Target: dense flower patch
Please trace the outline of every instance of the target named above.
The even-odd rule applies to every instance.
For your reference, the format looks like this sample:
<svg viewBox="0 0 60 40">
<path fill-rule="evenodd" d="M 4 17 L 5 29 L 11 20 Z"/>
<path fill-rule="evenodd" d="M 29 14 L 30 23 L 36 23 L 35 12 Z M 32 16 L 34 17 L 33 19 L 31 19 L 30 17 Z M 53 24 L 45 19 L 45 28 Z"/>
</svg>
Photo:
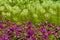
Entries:
<svg viewBox="0 0 60 40">
<path fill-rule="evenodd" d="M 24 22 L 21 24 L 12 23 L 12 22 L 8 20 L 6 21 L 0 21 L 0 40 L 50 40 L 50 35 L 53 35 L 54 37 L 59 39 L 60 38 L 60 34 L 58 34 L 58 31 L 60 31 L 60 26 L 56 26 L 50 23 L 49 23 L 46 21 L 43 23 L 42 24 L 34 25 L 30 22 Z"/>
</svg>

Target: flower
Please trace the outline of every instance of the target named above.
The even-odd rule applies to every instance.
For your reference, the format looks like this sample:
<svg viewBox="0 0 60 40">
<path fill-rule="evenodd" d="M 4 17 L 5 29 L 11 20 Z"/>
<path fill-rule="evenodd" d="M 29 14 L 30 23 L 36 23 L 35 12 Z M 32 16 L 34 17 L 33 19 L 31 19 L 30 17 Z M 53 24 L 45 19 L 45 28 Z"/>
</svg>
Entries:
<svg viewBox="0 0 60 40">
<path fill-rule="evenodd" d="M 28 25 L 32 24 L 30 23 L 32 22 L 27 22 Z"/>
<path fill-rule="evenodd" d="M 2 30 L 3 33 L 6 34 L 7 34 L 7 31 L 6 30 Z"/>
<path fill-rule="evenodd" d="M 24 36 L 21 40 L 25 40 Z"/>
<path fill-rule="evenodd" d="M 30 40 L 36 40 L 36 36 L 35 38 L 34 36 L 29 39 Z"/>
<path fill-rule="evenodd" d="M 49 28 L 50 27 L 54 26 L 52 24 L 48 24 Z"/>
<path fill-rule="evenodd" d="M 60 31 L 60 27 L 58 26 L 54 29 L 58 31 L 59 29 Z"/>
<path fill-rule="evenodd" d="M 0 40 L 3 40 L 3 36 L 4 35 L 0 34 Z"/>
<path fill-rule="evenodd" d="M 12 22 L 8 20 L 7 23 L 9 25 L 13 24 L 12 23 Z"/>
<path fill-rule="evenodd" d="M 48 34 L 42 34 L 42 38 L 46 38 L 44 39 L 49 40 Z"/>
<path fill-rule="evenodd" d="M 15 30 L 18 29 L 18 28 L 17 24 L 14 24 L 11 28 L 11 30 Z"/>
<path fill-rule="evenodd" d="M 32 28 L 34 26 L 31 25 L 29 25 L 25 27 L 27 30 Z"/>
<path fill-rule="evenodd" d="M 38 24 L 38 26 L 44 26 L 44 24 Z"/>
<path fill-rule="evenodd" d="M 8 36 L 4 36 L 4 40 L 9 40 L 9 37 Z"/>
<path fill-rule="evenodd" d="M 8 31 L 11 31 L 11 28 L 7 28 Z"/>
<path fill-rule="evenodd" d="M 23 30 L 23 28 L 18 28 L 17 31 L 22 32 Z"/>
<path fill-rule="evenodd" d="M 20 32 L 17 31 L 16 34 L 16 38 L 20 38 Z"/>
<path fill-rule="evenodd" d="M 34 32 L 33 30 L 28 30 L 26 34 L 28 35 L 26 36 L 31 36 L 35 33 Z"/>
<path fill-rule="evenodd" d="M 46 26 L 44 26 L 41 30 L 41 32 L 46 32 Z"/>
<path fill-rule="evenodd" d="M 0 23 L 0 27 L 2 30 L 3 26 L 3 25 L 4 24 Z"/>
<path fill-rule="evenodd" d="M 8 31 L 8 34 L 6 34 L 10 37 L 13 37 L 14 35 L 15 34 L 11 31 Z"/>
</svg>

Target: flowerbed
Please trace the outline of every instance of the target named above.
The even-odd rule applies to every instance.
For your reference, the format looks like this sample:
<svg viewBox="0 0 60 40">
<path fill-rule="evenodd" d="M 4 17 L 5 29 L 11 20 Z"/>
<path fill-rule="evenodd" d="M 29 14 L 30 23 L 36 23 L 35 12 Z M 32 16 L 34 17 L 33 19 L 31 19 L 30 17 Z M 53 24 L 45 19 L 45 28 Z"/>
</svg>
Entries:
<svg viewBox="0 0 60 40">
<path fill-rule="evenodd" d="M 59 35 L 60 31 L 60 26 L 56 26 L 52 24 L 47 22 L 48 21 L 43 21 L 45 22 L 40 24 L 34 25 L 30 22 L 24 22 L 20 24 L 12 23 L 12 22 L 8 20 L 6 21 L 0 21 L 0 40 L 59 40 L 60 38 L 60 33 Z"/>
</svg>

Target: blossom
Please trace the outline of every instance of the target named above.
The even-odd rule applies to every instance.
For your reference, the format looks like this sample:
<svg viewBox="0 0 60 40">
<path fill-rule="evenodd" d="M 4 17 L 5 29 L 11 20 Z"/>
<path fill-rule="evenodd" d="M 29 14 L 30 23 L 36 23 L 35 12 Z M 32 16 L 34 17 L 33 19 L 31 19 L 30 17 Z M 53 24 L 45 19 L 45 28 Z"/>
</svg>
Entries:
<svg viewBox="0 0 60 40">
<path fill-rule="evenodd" d="M 27 22 L 28 25 L 32 24 L 30 23 L 32 22 Z"/>
<path fill-rule="evenodd" d="M 42 34 L 42 38 L 46 38 L 44 39 L 49 40 L 48 34 Z"/>
<path fill-rule="evenodd" d="M 20 38 L 20 32 L 17 31 L 16 34 L 16 38 Z"/>
<path fill-rule="evenodd" d="M 11 28 L 7 28 L 8 31 L 11 31 Z"/>
<path fill-rule="evenodd" d="M 30 40 L 36 40 L 36 36 L 35 38 L 34 36 L 29 39 Z"/>
<path fill-rule="evenodd" d="M 24 36 L 21 40 L 25 40 Z"/>
<path fill-rule="evenodd" d="M 52 27 L 53 25 L 52 24 L 48 24 L 48 27 Z"/>
<path fill-rule="evenodd" d="M 0 34 L 0 40 L 3 40 L 3 36 L 4 35 Z"/>
<path fill-rule="evenodd" d="M 35 33 L 34 32 L 33 30 L 28 30 L 26 34 L 28 35 L 26 36 L 31 36 Z"/>
<path fill-rule="evenodd" d="M 41 30 L 41 32 L 46 32 L 46 26 L 44 26 Z"/>
<path fill-rule="evenodd" d="M 4 40 L 9 40 L 9 37 L 8 36 L 4 36 Z"/>
<path fill-rule="evenodd" d="M 23 28 L 18 28 L 17 31 L 22 32 L 23 30 Z"/>
<path fill-rule="evenodd" d="M 3 25 L 4 24 L 0 23 L 0 27 L 2 30 L 3 26 Z"/>
<path fill-rule="evenodd" d="M 56 30 L 60 30 L 60 27 L 58 26 L 54 29 Z"/>
<path fill-rule="evenodd" d="M 15 23 L 11 28 L 11 30 L 15 30 L 19 28 L 18 27 Z"/>
<path fill-rule="evenodd" d="M 32 28 L 34 26 L 31 25 L 29 25 L 25 27 L 27 30 Z"/>
<path fill-rule="evenodd" d="M 15 34 L 11 31 L 8 31 L 8 34 L 6 34 L 10 37 L 13 37 L 14 35 Z"/>
<path fill-rule="evenodd" d="M 7 23 L 9 25 L 13 24 L 12 23 L 12 22 L 8 20 Z"/>
</svg>

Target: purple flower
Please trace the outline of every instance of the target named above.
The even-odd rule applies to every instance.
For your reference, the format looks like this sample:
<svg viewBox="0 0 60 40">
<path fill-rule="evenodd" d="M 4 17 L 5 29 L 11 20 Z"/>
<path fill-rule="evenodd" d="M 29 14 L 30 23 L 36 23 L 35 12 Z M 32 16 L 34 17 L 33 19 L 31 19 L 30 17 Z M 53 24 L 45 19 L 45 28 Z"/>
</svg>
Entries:
<svg viewBox="0 0 60 40">
<path fill-rule="evenodd" d="M 7 21 L 7 24 L 10 25 L 13 23 L 11 21 Z"/>
<path fill-rule="evenodd" d="M 7 31 L 6 30 L 2 30 L 3 33 L 6 34 L 7 34 Z"/>
<path fill-rule="evenodd" d="M 42 34 L 42 37 L 45 38 L 48 36 L 46 34 Z"/>
<path fill-rule="evenodd" d="M 38 24 L 38 26 L 44 26 L 44 24 Z"/>
<path fill-rule="evenodd" d="M 32 22 L 27 22 L 28 25 L 32 24 L 30 23 Z"/>
<path fill-rule="evenodd" d="M 8 31 L 11 31 L 11 28 L 7 28 Z"/>
<path fill-rule="evenodd" d="M 33 27 L 32 25 L 27 25 L 29 26 L 25 27 L 27 30 Z"/>
<path fill-rule="evenodd" d="M 22 32 L 23 30 L 23 28 L 18 28 L 17 31 Z"/>
<path fill-rule="evenodd" d="M 9 37 L 13 37 L 14 35 L 15 34 L 11 31 L 8 31 L 8 35 Z"/>
<path fill-rule="evenodd" d="M 54 26 L 52 24 L 48 24 L 49 28 L 50 27 Z"/>
<path fill-rule="evenodd" d="M 60 38 L 60 34 L 59 36 L 57 33 L 56 38 Z"/>
<path fill-rule="evenodd" d="M 58 31 L 59 29 L 60 31 L 60 27 L 58 26 L 54 29 Z"/>
<path fill-rule="evenodd" d="M 21 40 L 25 40 L 24 36 Z"/>
<path fill-rule="evenodd" d="M 4 35 L 0 34 L 0 40 L 3 40 L 3 36 Z"/>
<path fill-rule="evenodd" d="M 47 40 L 49 40 L 48 34 L 42 34 L 43 35 L 41 36 Z"/>
<path fill-rule="evenodd" d="M 49 40 L 48 36 L 47 38 L 46 36 L 46 40 Z"/>
<path fill-rule="evenodd" d="M 31 36 L 35 33 L 34 32 L 33 30 L 28 30 L 26 34 L 28 35 L 26 36 Z"/>
<path fill-rule="evenodd" d="M 35 38 L 34 36 L 29 39 L 30 40 L 36 40 L 36 36 Z"/>
<path fill-rule="evenodd" d="M 3 26 L 3 25 L 4 24 L 0 23 L 0 27 L 2 30 Z"/>
<path fill-rule="evenodd" d="M 51 30 L 47 32 L 49 33 L 47 34 L 54 34 L 56 32 L 52 30 Z"/>
<path fill-rule="evenodd" d="M 16 38 L 20 38 L 20 32 L 17 31 L 16 34 Z"/>
<path fill-rule="evenodd" d="M 9 40 L 8 36 L 4 36 L 4 40 Z"/>
<path fill-rule="evenodd" d="M 52 34 L 57 38 L 60 38 L 60 34 L 59 36 L 57 33 Z"/>
<path fill-rule="evenodd" d="M 41 30 L 41 32 L 46 32 L 46 26 L 44 26 Z"/>
<path fill-rule="evenodd" d="M 18 28 L 18 27 L 15 23 L 11 28 L 13 30 L 19 29 Z"/>
</svg>

